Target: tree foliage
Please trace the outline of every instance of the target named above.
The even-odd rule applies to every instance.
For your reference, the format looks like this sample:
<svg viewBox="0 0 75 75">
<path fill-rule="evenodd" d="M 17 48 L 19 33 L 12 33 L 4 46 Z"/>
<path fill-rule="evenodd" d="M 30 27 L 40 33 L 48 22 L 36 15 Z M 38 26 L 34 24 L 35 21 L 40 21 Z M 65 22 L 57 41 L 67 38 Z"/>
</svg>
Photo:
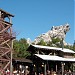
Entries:
<svg viewBox="0 0 75 75">
<path fill-rule="evenodd" d="M 75 42 L 74 40 L 73 49 L 75 52 Z"/>
<path fill-rule="evenodd" d="M 47 44 L 48 43 L 44 42 L 43 38 L 41 41 L 37 43 L 37 45 L 41 45 L 46 46 Z"/>
<path fill-rule="evenodd" d="M 22 38 L 18 41 L 19 40 L 14 40 L 13 45 L 14 52 L 13 53 L 13 57 L 22 57 L 20 58 L 25 57 L 26 57 L 30 55 L 30 54 L 27 50 L 27 49 L 29 46 L 29 44 L 28 44 L 26 39 Z"/>
<path fill-rule="evenodd" d="M 61 47 L 61 43 L 60 45 L 61 41 L 59 38 L 52 38 L 52 41 L 49 41 L 47 44 L 47 46 L 56 47 Z"/>
<path fill-rule="evenodd" d="M 52 38 L 52 43 L 57 44 L 55 43 L 62 41 L 58 38 Z"/>
</svg>

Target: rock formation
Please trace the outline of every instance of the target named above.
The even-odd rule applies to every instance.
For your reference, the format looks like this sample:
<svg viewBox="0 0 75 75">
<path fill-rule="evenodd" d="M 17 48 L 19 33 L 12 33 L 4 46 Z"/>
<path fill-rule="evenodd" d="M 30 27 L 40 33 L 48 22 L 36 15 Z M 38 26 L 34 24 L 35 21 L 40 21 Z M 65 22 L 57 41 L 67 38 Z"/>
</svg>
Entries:
<svg viewBox="0 0 75 75">
<path fill-rule="evenodd" d="M 52 41 L 52 38 L 59 38 L 61 41 L 63 37 L 64 40 L 66 35 L 66 34 L 70 29 L 68 22 L 67 24 L 58 26 L 54 26 L 50 29 L 52 30 L 49 30 L 49 31 L 45 33 L 40 35 L 41 36 L 36 37 L 36 39 L 34 41 L 35 45 L 36 44 L 42 40 L 44 40 L 44 42 L 47 42 Z"/>
</svg>

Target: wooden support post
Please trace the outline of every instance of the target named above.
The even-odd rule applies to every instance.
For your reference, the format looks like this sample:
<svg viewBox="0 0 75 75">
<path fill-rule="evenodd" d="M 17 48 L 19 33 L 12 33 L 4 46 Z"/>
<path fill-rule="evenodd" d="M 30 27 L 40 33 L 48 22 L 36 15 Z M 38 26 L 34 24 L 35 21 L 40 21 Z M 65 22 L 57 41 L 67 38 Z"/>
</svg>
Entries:
<svg viewBox="0 0 75 75">
<path fill-rule="evenodd" d="M 11 57 L 10 68 L 10 75 L 12 75 L 12 49 L 11 51 Z"/>
<path fill-rule="evenodd" d="M 61 66 L 62 64 L 62 75 L 64 74 L 64 63 L 62 61 Z"/>
<path fill-rule="evenodd" d="M 56 65 L 56 73 L 57 71 L 57 63 Z"/>
<path fill-rule="evenodd" d="M 13 45 L 13 39 L 11 42 L 11 57 L 10 68 L 10 75 L 12 75 L 13 71 L 12 68 L 13 70 L 12 65 L 12 57 L 13 53 L 12 55 Z"/>
<path fill-rule="evenodd" d="M 9 23 L 13 23 L 12 22 L 11 18 L 13 17 L 9 16 Z"/>
<path fill-rule="evenodd" d="M 44 65 L 44 75 L 48 75 L 46 73 L 46 62 Z"/>
<path fill-rule="evenodd" d="M 63 37 L 62 39 L 62 51 L 64 47 L 63 41 Z"/>
<path fill-rule="evenodd" d="M 72 63 L 72 70 L 74 73 L 74 63 Z"/>
<path fill-rule="evenodd" d="M 47 68 L 48 66 L 47 70 L 49 70 L 49 64 L 47 59 Z"/>
<path fill-rule="evenodd" d="M 0 12 L 0 19 L 1 17 L 1 10 Z"/>
<path fill-rule="evenodd" d="M 11 57 L 10 68 L 10 75 L 12 75 L 13 72 L 12 67 L 12 57 L 13 53 L 12 55 L 13 45 L 13 40 L 11 40 Z M 10 26 L 10 34 L 12 37 L 12 28 Z M 9 21 L 11 24 L 11 18 L 10 16 Z"/>
</svg>

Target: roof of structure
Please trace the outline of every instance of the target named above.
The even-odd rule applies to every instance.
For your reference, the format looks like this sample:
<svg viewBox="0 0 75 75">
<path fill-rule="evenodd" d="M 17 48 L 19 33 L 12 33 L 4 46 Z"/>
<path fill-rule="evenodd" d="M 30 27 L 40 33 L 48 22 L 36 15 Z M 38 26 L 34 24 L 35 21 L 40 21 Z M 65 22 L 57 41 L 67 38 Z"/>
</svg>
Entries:
<svg viewBox="0 0 75 75">
<path fill-rule="evenodd" d="M 48 55 L 35 54 L 35 56 L 36 56 L 44 60 L 48 60 L 55 61 L 68 61 L 75 62 L 75 58 L 66 58 L 58 56 Z"/>
<path fill-rule="evenodd" d="M 23 58 L 13 58 L 13 62 L 14 61 L 22 62 L 33 63 L 31 60 Z"/>
<path fill-rule="evenodd" d="M 61 51 L 65 53 L 75 53 L 74 51 L 69 49 L 63 48 L 64 49 L 60 48 L 47 46 L 35 45 L 30 45 L 36 48 L 40 48 L 45 49 L 54 50 Z"/>
<path fill-rule="evenodd" d="M 0 8 L 0 11 L 6 14 L 7 15 L 14 17 L 15 16 L 7 12 Z"/>
</svg>

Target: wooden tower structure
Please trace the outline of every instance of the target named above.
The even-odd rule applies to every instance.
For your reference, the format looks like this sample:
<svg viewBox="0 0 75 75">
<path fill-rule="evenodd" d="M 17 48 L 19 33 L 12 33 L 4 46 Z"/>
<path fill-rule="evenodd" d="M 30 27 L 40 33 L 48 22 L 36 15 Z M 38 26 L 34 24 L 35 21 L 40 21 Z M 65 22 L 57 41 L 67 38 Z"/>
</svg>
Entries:
<svg viewBox="0 0 75 75">
<path fill-rule="evenodd" d="M 12 65 L 12 41 L 14 38 L 12 34 L 12 28 L 11 17 L 15 17 L 13 15 L 1 9 L 0 10 L 0 72 L 2 72 L 6 70 L 8 66 L 9 67 L 11 63 Z"/>
</svg>

